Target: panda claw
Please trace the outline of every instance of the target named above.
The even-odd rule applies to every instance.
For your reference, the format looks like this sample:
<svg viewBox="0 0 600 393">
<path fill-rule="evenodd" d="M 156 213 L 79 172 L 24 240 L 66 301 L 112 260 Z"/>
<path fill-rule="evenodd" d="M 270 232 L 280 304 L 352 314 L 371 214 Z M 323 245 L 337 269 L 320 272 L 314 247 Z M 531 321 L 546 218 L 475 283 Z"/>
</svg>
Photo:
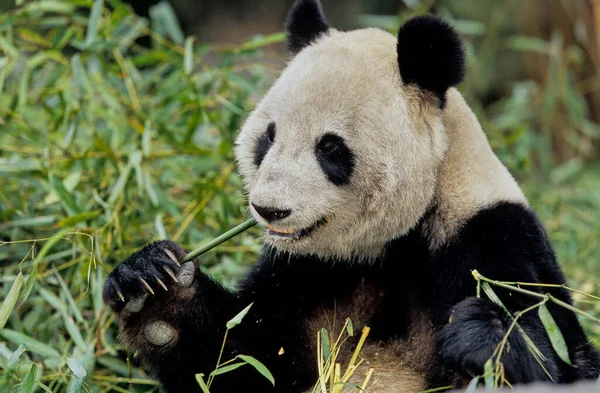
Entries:
<svg viewBox="0 0 600 393">
<path fill-rule="evenodd" d="M 178 267 L 181 267 L 181 265 L 172 251 L 166 248 L 163 248 L 164 251 L 170 259 L 178 265 Z"/>
<path fill-rule="evenodd" d="M 143 278 L 139 277 L 139 278 L 141 282 L 148 292 L 149 292 L 153 295 L 155 295 L 154 291 L 153 290 L 150 286 Z"/>
<path fill-rule="evenodd" d="M 154 277 L 157 282 L 164 290 L 168 292 L 168 289 L 164 282 L 159 278 L 156 276 L 154 276 Z"/>
<path fill-rule="evenodd" d="M 119 298 L 122 302 L 125 302 L 125 298 L 124 296 L 118 288 L 116 291 Z"/>
<path fill-rule="evenodd" d="M 179 281 L 171 269 L 166 266 L 163 266 L 164 269 L 169 276 L 173 279 L 175 283 L 179 283 Z"/>
</svg>

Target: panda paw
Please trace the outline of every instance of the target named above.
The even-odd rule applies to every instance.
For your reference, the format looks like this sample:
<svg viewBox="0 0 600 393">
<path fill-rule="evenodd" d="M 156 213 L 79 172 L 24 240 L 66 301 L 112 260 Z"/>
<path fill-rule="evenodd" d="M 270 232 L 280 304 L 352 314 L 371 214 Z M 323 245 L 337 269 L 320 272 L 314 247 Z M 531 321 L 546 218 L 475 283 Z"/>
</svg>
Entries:
<svg viewBox="0 0 600 393">
<path fill-rule="evenodd" d="M 484 365 L 506 334 L 510 322 L 504 310 L 489 300 L 475 297 L 470 297 L 457 304 L 453 310 L 448 324 L 443 327 L 438 337 L 438 351 L 441 356 L 443 364 L 450 369 L 471 377 L 483 374 Z"/>
<path fill-rule="evenodd" d="M 131 255 L 111 272 L 105 283 L 103 291 L 103 300 L 119 316 L 121 335 L 124 343 L 133 350 L 149 350 L 175 342 L 178 335 L 179 316 L 186 311 L 186 303 L 195 296 L 194 280 L 197 275 L 201 274 L 194 262 L 179 263 L 187 255 L 180 245 L 171 241 L 160 241 L 148 245 Z"/>
<path fill-rule="evenodd" d="M 491 358 L 499 344 L 505 337 L 512 322 L 512 318 L 499 306 L 486 299 L 471 297 L 459 303 L 454 307 L 449 323 L 442 328 L 438 337 L 438 350 L 445 368 L 466 377 L 471 377 L 483 375 L 485 362 Z M 539 350 L 545 355 L 545 361 L 543 366 L 533 357 L 521 332 L 514 328 L 508 337 L 500 359 L 503 365 L 504 378 L 511 383 L 530 383 L 536 381 L 550 381 L 552 375 L 555 381 L 559 379 L 560 373 L 553 350 L 545 332 L 536 316 L 527 314 L 522 316 L 519 320 L 520 325 Z"/>
</svg>

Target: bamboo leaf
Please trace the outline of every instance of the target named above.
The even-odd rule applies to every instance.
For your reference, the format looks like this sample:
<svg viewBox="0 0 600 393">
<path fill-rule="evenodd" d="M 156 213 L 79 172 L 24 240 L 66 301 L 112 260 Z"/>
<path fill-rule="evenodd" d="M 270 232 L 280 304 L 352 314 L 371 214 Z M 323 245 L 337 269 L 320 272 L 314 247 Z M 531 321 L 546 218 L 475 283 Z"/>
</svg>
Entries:
<svg viewBox="0 0 600 393">
<path fill-rule="evenodd" d="M 80 393 L 83 383 L 83 379 L 80 378 L 74 375 L 73 375 L 71 379 L 69 384 L 68 393 Z"/>
<path fill-rule="evenodd" d="M 99 211 L 95 211 L 91 212 L 87 212 L 76 214 L 72 216 L 62 219 L 57 224 L 58 227 L 72 227 L 77 224 L 81 222 L 92 220 L 99 216 L 101 212 Z"/>
<path fill-rule="evenodd" d="M 37 365 L 33 362 L 29 371 L 24 378 L 22 383 L 19 388 L 18 393 L 33 393 L 35 389 L 36 385 L 37 370 Z"/>
<path fill-rule="evenodd" d="M 194 37 L 188 37 L 185 42 L 184 63 L 184 71 L 185 75 L 191 75 L 193 71 L 193 64 L 194 66 L 193 59 L 193 49 Z"/>
<path fill-rule="evenodd" d="M 26 172 L 36 172 L 42 170 L 42 165 L 38 161 L 31 159 L 21 159 L 8 161 L 8 160 L 0 158 L 0 175 L 15 174 Z"/>
<path fill-rule="evenodd" d="M 203 393 L 210 393 L 210 392 L 203 378 L 204 376 L 205 375 L 201 373 L 195 375 L 196 380 L 201 388 Z"/>
<path fill-rule="evenodd" d="M 226 325 L 227 329 L 231 329 L 236 326 L 240 324 L 252 306 L 254 304 L 252 303 L 246 307 L 230 320 L 228 321 Z"/>
<path fill-rule="evenodd" d="M 551 314 L 545 305 L 541 305 L 538 309 L 538 314 L 541 321 L 548 335 L 551 342 L 552 346 L 559 357 L 566 363 L 572 366 L 567 346 L 563 336 L 559 328 Z"/>
<path fill-rule="evenodd" d="M 20 344 L 18 348 L 13 353 L 10 357 L 7 364 L 7 370 L 10 371 L 15 369 L 18 364 L 20 358 L 25 351 L 27 351 L 27 346 L 24 344 Z"/>
<path fill-rule="evenodd" d="M 0 333 L 3 336 L 9 341 L 13 343 L 18 345 L 22 344 L 26 345 L 30 352 L 37 354 L 45 358 L 60 358 L 60 353 L 55 349 L 49 345 L 41 342 L 35 339 L 20 332 L 9 329 L 3 329 Z"/>
<path fill-rule="evenodd" d="M 26 301 L 32 290 L 35 283 L 39 264 L 47 254 L 54 245 L 66 234 L 70 231 L 70 228 L 63 228 L 52 237 L 45 242 L 44 245 L 40 251 L 36 256 L 31 272 L 25 281 L 25 285 L 20 295 L 19 300 L 19 307 Z"/>
<path fill-rule="evenodd" d="M 85 378 L 87 375 L 87 373 L 85 369 L 81 364 L 76 358 L 68 358 L 67 360 L 67 364 L 75 376 L 81 379 Z"/>
<path fill-rule="evenodd" d="M 261 362 L 254 358 L 250 356 L 244 355 L 238 355 L 238 358 L 242 359 L 255 368 L 255 369 L 275 386 L 275 381 L 273 376 L 271 373 Z"/>
<path fill-rule="evenodd" d="M 103 9 L 104 7 L 104 0 L 95 0 L 91 10 L 90 17 L 88 23 L 84 45 L 86 48 L 91 46 L 95 40 L 98 32 Z"/>
<path fill-rule="evenodd" d="M 62 181 L 52 174 L 49 174 L 48 177 L 49 182 L 52 188 L 57 195 L 62 206 L 69 216 L 77 215 L 80 211 L 71 192 L 66 189 Z"/>
<path fill-rule="evenodd" d="M 158 4 L 150 8 L 149 12 L 155 29 L 156 29 L 165 33 L 167 37 L 177 44 L 184 44 L 184 35 L 179 24 L 177 17 L 170 3 L 163 1 Z"/>
<path fill-rule="evenodd" d="M 24 281 L 23 273 L 19 272 L 9 291 L 0 308 L 0 330 L 3 329 L 8 319 L 10 314 L 14 308 L 17 302 L 20 291 Z"/>
<path fill-rule="evenodd" d="M 352 320 L 349 318 L 347 318 L 347 322 L 346 329 L 349 336 L 354 336 L 354 332 Z"/>
<path fill-rule="evenodd" d="M 329 337 L 329 334 L 327 330 L 323 328 L 320 332 L 321 340 L 321 346 L 323 350 L 323 357 L 325 362 L 328 360 L 331 354 L 331 345 Z"/>
<path fill-rule="evenodd" d="M 470 381 L 465 392 L 466 393 L 475 393 L 479 382 L 480 377 L 476 376 Z"/>
<path fill-rule="evenodd" d="M 245 361 L 241 362 L 230 364 L 226 366 L 220 367 L 209 374 L 214 376 L 226 373 L 236 369 L 242 366 L 247 364 Z"/>
<path fill-rule="evenodd" d="M 494 369 L 493 364 L 491 359 L 489 359 L 485 362 L 484 367 L 484 379 L 485 387 L 486 391 L 493 391 L 494 389 Z"/>
</svg>

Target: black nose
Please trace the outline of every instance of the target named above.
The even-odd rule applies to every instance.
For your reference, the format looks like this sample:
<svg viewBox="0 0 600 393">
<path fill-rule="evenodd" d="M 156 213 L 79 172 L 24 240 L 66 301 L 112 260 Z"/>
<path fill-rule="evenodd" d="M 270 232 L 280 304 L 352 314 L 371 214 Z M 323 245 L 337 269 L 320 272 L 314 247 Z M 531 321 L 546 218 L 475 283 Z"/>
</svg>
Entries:
<svg viewBox="0 0 600 393">
<path fill-rule="evenodd" d="M 256 205 L 257 204 L 251 203 L 257 213 L 266 220 L 270 222 L 288 217 L 291 213 L 291 209 L 280 209 L 268 207 L 264 207 Z"/>
</svg>

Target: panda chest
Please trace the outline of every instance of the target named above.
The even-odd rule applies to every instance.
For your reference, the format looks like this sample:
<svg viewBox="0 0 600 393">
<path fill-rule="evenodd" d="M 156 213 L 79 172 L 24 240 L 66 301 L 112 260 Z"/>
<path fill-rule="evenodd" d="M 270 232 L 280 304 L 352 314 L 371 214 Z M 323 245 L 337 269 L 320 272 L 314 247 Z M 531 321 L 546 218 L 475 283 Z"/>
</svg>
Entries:
<svg viewBox="0 0 600 393">
<path fill-rule="evenodd" d="M 371 374 L 367 386 L 366 392 L 380 393 L 405 392 L 419 392 L 427 388 L 426 374 L 433 363 L 435 352 L 434 329 L 425 314 L 407 308 L 405 304 L 376 285 L 360 282 L 355 289 L 344 296 L 338 297 L 331 303 L 324 303 L 313 312 L 306 320 L 306 336 L 311 353 L 310 360 L 317 359 L 318 339 L 323 343 L 323 328 L 328 332 L 330 347 L 341 337 L 336 363 L 339 363 L 343 374 L 357 349 L 363 328 L 369 327 L 369 334 L 365 340 L 355 364 L 360 363 L 350 379 L 351 384 L 362 386 L 367 374 Z M 351 320 L 353 336 L 348 337 L 347 319 Z M 343 392 L 354 392 L 356 388 L 348 388 Z M 396 314 L 394 317 L 394 305 L 398 301 Z"/>
</svg>

